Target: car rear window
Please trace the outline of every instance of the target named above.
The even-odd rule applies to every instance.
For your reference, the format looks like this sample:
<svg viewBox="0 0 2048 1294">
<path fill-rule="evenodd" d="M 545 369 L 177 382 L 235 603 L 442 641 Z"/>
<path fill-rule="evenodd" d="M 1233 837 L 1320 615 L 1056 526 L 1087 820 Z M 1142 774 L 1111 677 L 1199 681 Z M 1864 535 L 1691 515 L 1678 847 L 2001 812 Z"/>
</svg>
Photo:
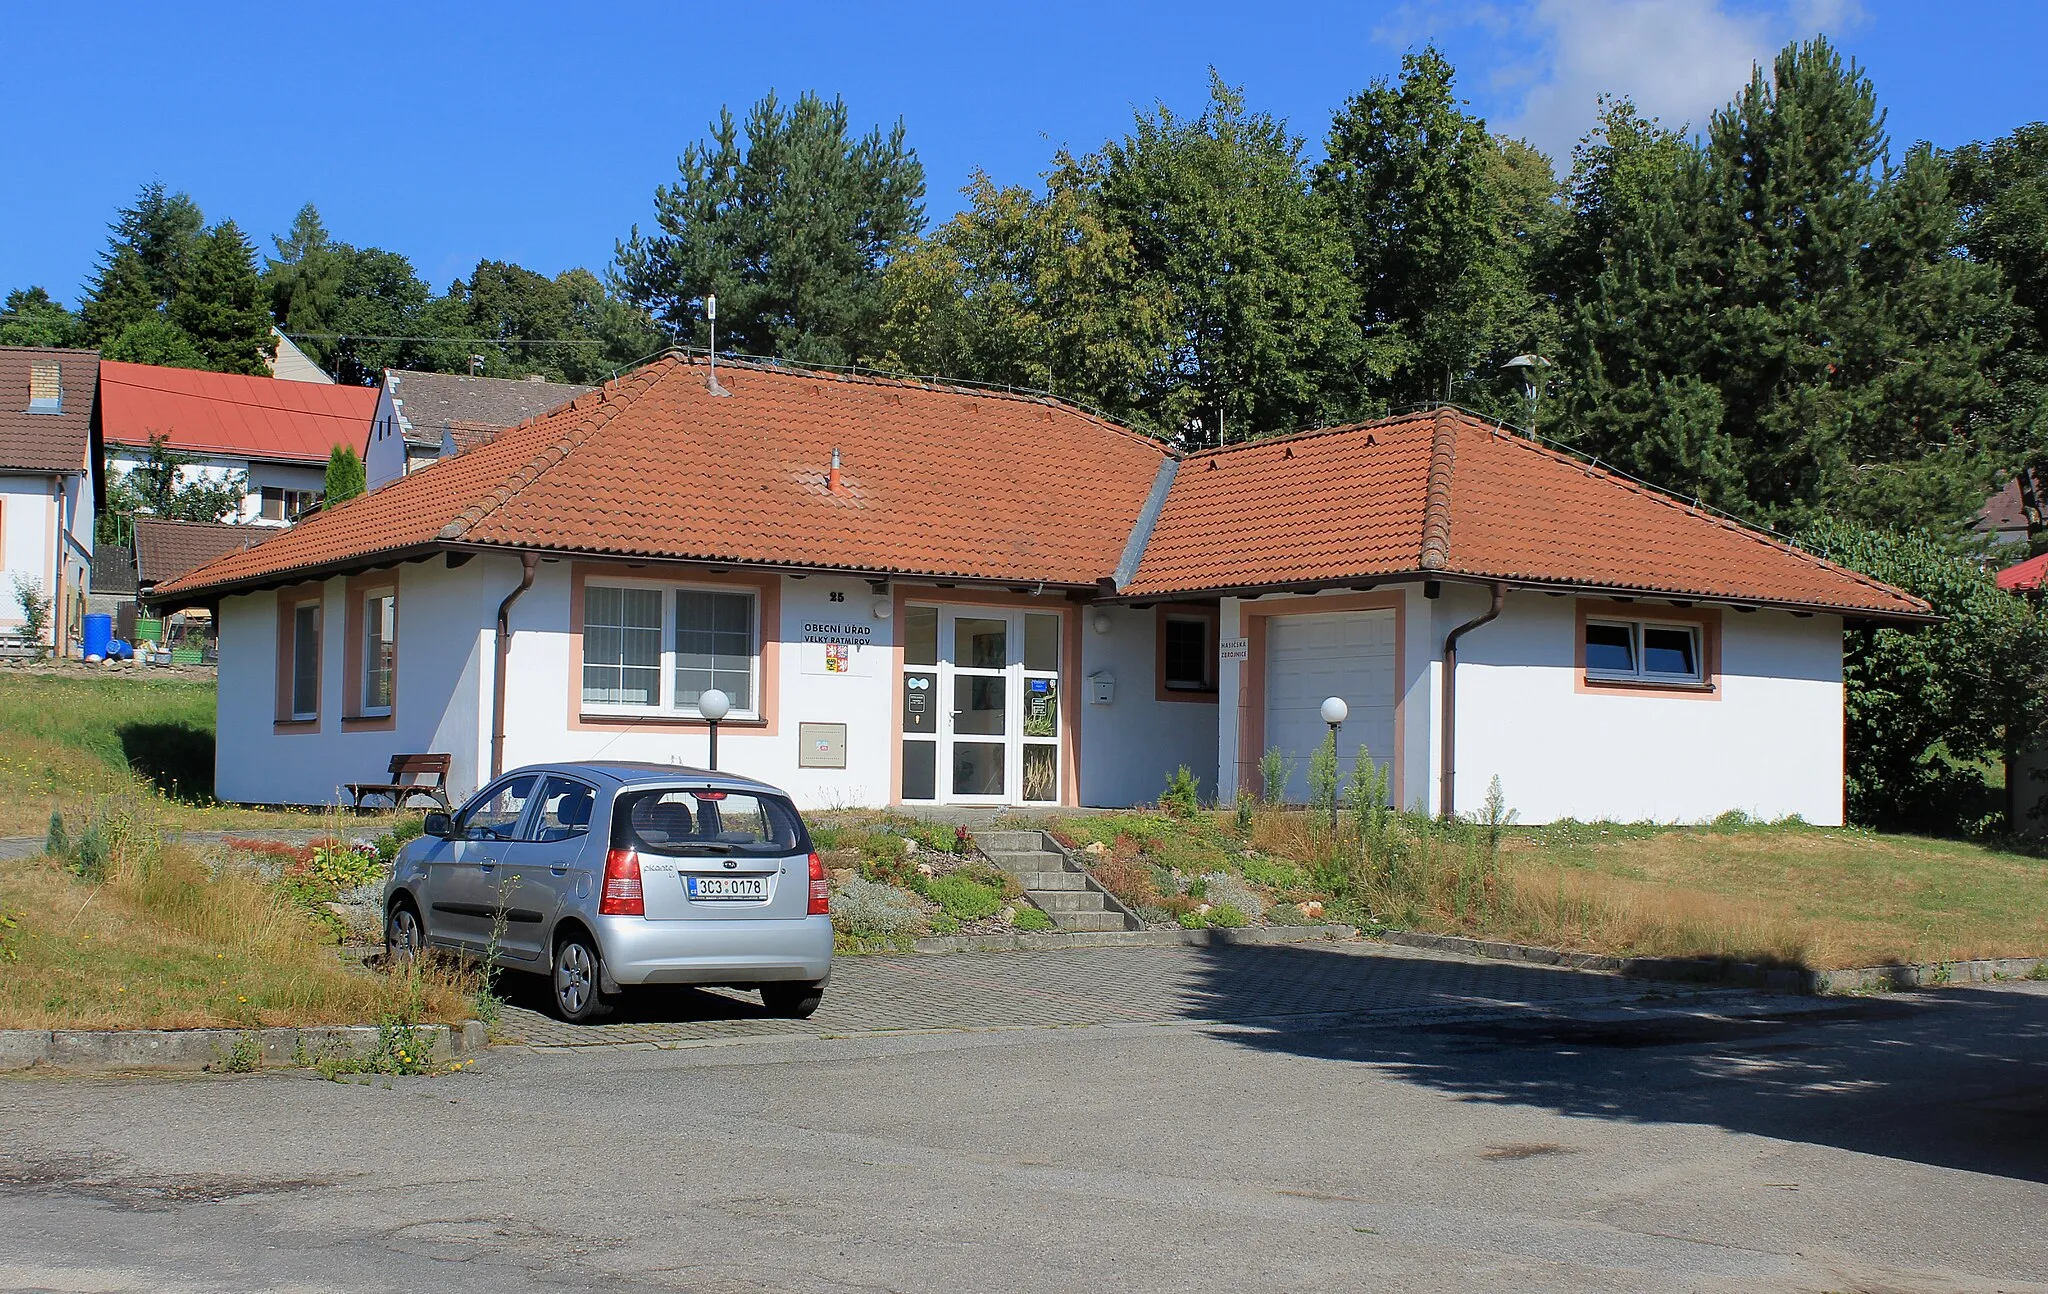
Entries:
<svg viewBox="0 0 2048 1294">
<path fill-rule="evenodd" d="M 676 788 L 624 792 L 615 798 L 611 848 L 670 855 L 739 854 L 784 854 L 809 852 L 808 837 L 798 813 L 788 799 L 733 790 Z"/>
</svg>

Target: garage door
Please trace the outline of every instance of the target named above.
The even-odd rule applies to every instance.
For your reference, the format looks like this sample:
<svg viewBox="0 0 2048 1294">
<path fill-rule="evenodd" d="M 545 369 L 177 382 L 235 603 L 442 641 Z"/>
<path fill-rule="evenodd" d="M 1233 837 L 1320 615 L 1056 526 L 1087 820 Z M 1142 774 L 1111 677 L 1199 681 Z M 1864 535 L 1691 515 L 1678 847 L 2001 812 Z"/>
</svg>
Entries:
<svg viewBox="0 0 2048 1294">
<path fill-rule="evenodd" d="M 1396 662 L 1395 612 L 1389 610 L 1313 615 L 1276 615 L 1267 620 L 1265 698 L 1265 748 L 1279 747 L 1294 764 L 1286 795 L 1288 802 L 1306 802 L 1308 762 L 1328 732 L 1319 712 L 1325 697 L 1341 696 L 1349 705 L 1349 716 L 1338 736 L 1340 775 L 1347 779 L 1361 744 L 1369 748 L 1377 764 L 1389 766 L 1393 753 Z"/>
</svg>

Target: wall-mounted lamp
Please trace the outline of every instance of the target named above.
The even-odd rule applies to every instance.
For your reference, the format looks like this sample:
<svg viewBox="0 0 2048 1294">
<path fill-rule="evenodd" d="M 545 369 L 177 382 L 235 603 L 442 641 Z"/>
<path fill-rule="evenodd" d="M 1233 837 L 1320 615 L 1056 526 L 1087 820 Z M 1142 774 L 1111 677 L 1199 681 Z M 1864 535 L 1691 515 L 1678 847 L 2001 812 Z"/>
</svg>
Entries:
<svg viewBox="0 0 2048 1294">
<path fill-rule="evenodd" d="M 893 603 L 890 597 L 886 595 L 878 595 L 873 599 L 871 611 L 875 619 L 885 621 L 890 619 L 893 614 Z"/>
<path fill-rule="evenodd" d="M 1092 621 L 1092 627 L 1097 634 L 1108 634 L 1112 627 L 1112 621 L 1105 613 L 1097 612 Z"/>
</svg>

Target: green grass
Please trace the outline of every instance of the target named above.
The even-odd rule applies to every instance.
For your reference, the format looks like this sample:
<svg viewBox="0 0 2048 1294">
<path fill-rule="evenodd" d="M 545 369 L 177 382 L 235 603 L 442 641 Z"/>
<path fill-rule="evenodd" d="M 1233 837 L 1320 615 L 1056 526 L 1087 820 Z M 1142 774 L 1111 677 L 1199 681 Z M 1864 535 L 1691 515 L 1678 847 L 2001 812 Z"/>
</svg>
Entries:
<svg viewBox="0 0 2048 1294">
<path fill-rule="evenodd" d="M 1505 831 L 1497 860 L 1487 859 L 1480 832 L 1406 823 L 1391 873 L 1356 889 L 1358 846 L 1346 833 L 1333 853 L 1326 825 L 1303 814 L 1260 811 L 1249 839 L 1240 839 L 1228 814 L 1204 813 L 1185 823 L 1157 813 L 1119 813 L 1061 820 L 1054 829 L 1075 846 L 1098 840 L 1112 851 L 1095 866 L 1129 883 L 1148 867 L 1170 867 L 1185 879 L 1224 870 L 1290 903 L 1313 891 L 1349 920 L 1624 955 L 1737 957 L 1829 968 L 2048 954 L 2048 861 L 2021 847 L 1783 822 L 1765 824 L 1732 813 L 1703 826 L 1571 821 Z"/>
<path fill-rule="evenodd" d="M 146 794 L 158 800 L 173 825 L 190 828 L 234 829 L 313 825 L 311 816 L 300 811 L 239 809 L 217 804 L 213 798 L 215 683 L 140 670 L 97 675 L 79 667 L 52 670 L 0 669 L 0 835 L 42 835 L 52 810 L 78 811 L 96 796 Z"/>
</svg>

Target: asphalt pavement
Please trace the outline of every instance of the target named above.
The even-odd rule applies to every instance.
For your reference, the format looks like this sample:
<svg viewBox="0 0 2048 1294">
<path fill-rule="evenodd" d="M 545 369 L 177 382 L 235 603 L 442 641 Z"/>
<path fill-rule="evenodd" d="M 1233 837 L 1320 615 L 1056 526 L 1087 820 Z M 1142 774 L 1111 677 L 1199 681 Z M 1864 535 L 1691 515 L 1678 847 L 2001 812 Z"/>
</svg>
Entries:
<svg viewBox="0 0 2048 1294">
<path fill-rule="evenodd" d="M 1351 948 L 1108 950 L 845 962 L 838 1022 L 799 1030 L 711 993 L 645 1003 L 599 1046 L 535 1030 L 458 1076 L 333 1084 L 302 1073 L 171 1079 L 11 1078 L 0 1088 L 0 1288 L 81 1290 L 1269 1290 L 2043 1290 L 2048 1273 L 2048 984 L 2017 984 L 1846 1000 L 1678 990 L 1597 975 Z"/>
</svg>

